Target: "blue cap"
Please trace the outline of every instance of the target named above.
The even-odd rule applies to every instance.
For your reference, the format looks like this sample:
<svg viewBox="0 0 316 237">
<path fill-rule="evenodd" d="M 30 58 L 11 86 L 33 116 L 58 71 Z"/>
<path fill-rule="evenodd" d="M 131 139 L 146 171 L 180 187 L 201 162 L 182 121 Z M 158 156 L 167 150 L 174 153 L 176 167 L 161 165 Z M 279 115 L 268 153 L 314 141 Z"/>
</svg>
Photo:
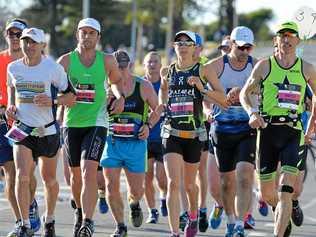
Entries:
<svg viewBox="0 0 316 237">
<path fill-rule="evenodd" d="M 200 34 L 196 33 L 195 32 L 196 44 L 196 45 L 201 47 L 202 46 L 203 46 L 204 41 L 202 36 Z"/>
</svg>

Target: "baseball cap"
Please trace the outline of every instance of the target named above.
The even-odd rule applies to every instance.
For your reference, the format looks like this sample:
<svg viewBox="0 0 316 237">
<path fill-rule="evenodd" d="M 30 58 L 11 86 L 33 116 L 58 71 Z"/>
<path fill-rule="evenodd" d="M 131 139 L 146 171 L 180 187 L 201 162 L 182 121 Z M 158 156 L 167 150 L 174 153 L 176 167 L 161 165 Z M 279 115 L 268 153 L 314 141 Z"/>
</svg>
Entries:
<svg viewBox="0 0 316 237">
<path fill-rule="evenodd" d="M 99 32 L 99 33 L 101 32 L 101 28 L 100 24 L 96 19 L 92 18 L 85 18 L 79 21 L 77 29 L 79 30 L 80 28 L 85 27 L 90 27 Z"/>
<path fill-rule="evenodd" d="M 204 43 L 203 37 L 199 34 L 197 33 L 195 33 L 196 41 L 196 45 L 200 47 L 202 47 Z"/>
<path fill-rule="evenodd" d="M 277 33 L 284 31 L 289 31 L 294 33 L 298 33 L 298 27 L 296 23 L 292 21 L 287 21 L 289 22 L 285 22 L 278 26 L 276 32 Z"/>
<path fill-rule="evenodd" d="M 16 28 L 22 31 L 26 28 L 27 28 L 27 27 L 26 23 L 23 22 L 15 19 L 11 21 L 8 21 L 5 28 L 6 31 L 12 28 Z"/>
<path fill-rule="evenodd" d="M 20 39 L 29 38 L 30 38 L 36 42 L 37 43 L 45 43 L 45 34 L 43 30 L 42 29 L 34 28 L 27 28 L 22 31 L 22 34 Z"/>
<path fill-rule="evenodd" d="M 130 61 L 130 58 L 128 54 L 125 50 L 116 50 L 118 51 L 114 52 L 114 56 L 118 63 L 120 69 L 121 68 L 126 68 L 128 65 Z"/>
<path fill-rule="evenodd" d="M 235 42 L 238 46 L 242 46 L 246 44 L 254 45 L 254 36 L 252 30 L 247 27 L 243 26 L 237 26 L 239 27 L 235 27 L 231 33 L 230 38 L 235 41 Z"/>
<path fill-rule="evenodd" d="M 197 44 L 197 42 L 196 33 L 189 31 L 181 31 L 177 32 L 175 36 L 174 41 L 178 41 L 177 40 L 181 35 L 185 35 L 192 41 L 196 44 Z"/>
<path fill-rule="evenodd" d="M 225 40 L 222 40 L 221 44 L 217 47 L 219 48 L 224 47 L 228 47 L 226 46 L 231 47 L 231 41 L 228 39 L 224 39 Z"/>
</svg>

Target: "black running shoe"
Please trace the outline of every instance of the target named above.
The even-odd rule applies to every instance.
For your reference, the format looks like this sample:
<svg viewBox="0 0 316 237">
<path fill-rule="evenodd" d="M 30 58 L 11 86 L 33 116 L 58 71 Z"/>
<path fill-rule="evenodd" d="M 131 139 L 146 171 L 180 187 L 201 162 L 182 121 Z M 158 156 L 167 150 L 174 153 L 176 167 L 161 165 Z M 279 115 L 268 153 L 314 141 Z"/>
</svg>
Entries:
<svg viewBox="0 0 316 237">
<path fill-rule="evenodd" d="M 206 231 L 208 227 L 207 213 L 208 212 L 199 210 L 199 216 L 198 220 L 199 226 L 199 231 L 202 232 L 206 232 Z"/>
<path fill-rule="evenodd" d="M 30 228 L 24 226 L 20 226 L 19 228 L 17 237 L 30 237 L 34 236 L 34 231 Z"/>
<path fill-rule="evenodd" d="M 304 215 L 302 210 L 300 206 L 299 205 L 298 203 L 296 207 L 293 206 L 292 211 L 292 213 L 291 218 L 294 224 L 299 227 L 300 226 L 302 225 L 304 219 Z"/>
<path fill-rule="evenodd" d="M 82 222 L 82 210 L 80 209 L 76 209 L 74 215 L 75 223 L 74 221 L 73 233 L 73 237 L 77 237 L 78 235 L 79 229 L 81 228 Z"/>
<path fill-rule="evenodd" d="M 140 227 L 142 225 L 143 219 L 143 215 L 142 210 L 139 204 L 139 202 L 135 203 L 130 204 L 130 208 L 129 219 L 133 226 L 136 227 Z"/>
<path fill-rule="evenodd" d="M 54 221 L 50 223 L 44 223 L 43 236 L 44 237 L 56 237 L 55 230 L 55 221 Z"/>
<path fill-rule="evenodd" d="M 115 231 L 111 236 L 112 237 L 127 237 L 127 228 L 124 224 L 124 226 L 117 226 L 116 230 Z"/>
<path fill-rule="evenodd" d="M 291 221 L 289 221 L 289 223 L 284 233 L 283 237 L 289 237 L 291 233 L 292 227 Z"/>
<path fill-rule="evenodd" d="M 78 237 L 92 237 L 92 236 L 94 232 L 94 224 L 92 220 L 87 220 L 85 219 L 82 224 L 81 228 L 80 228 L 78 233 Z"/>
</svg>

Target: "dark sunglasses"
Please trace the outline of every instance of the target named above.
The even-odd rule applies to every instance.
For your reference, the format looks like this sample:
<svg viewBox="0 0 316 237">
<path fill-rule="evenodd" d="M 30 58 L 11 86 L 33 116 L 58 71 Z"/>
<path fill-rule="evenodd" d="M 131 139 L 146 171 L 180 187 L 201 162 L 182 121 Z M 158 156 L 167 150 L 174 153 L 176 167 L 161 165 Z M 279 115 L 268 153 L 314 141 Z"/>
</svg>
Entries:
<svg viewBox="0 0 316 237">
<path fill-rule="evenodd" d="M 196 44 L 192 41 L 177 41 L 173 43 L 177 46 L 187 46 L 188 47 L 193 46 Z"/>
<path fill-rule="evenodd" d="M 19 39 L 21 37 L 22 33 L 23 32 L 16 32 L 8 31 L 7 36 L 8 34 L 9 38 L 14 38 L 15 37 Z"/>
<path fill-rule="evenodd" d="M 242 51 L 246 50 L 249 51 L 252 49 L 252 46 L 237 46 L 238 49 Z"/>
</svg>

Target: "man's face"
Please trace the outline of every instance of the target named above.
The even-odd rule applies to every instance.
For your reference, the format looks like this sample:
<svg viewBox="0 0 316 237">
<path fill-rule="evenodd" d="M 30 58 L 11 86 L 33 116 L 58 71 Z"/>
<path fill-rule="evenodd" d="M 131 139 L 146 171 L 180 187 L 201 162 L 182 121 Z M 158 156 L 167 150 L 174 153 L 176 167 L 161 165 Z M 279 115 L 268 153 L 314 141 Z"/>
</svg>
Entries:
<svg viewBox="0 0 316 237">
<path fill-rule="evenodd" d="M 21 40 L 21 46 L 23 54 L 27 57 L 30 58 L 40 57 L 41 54 L 45 47 L 45 43 L 38 43 L 31 39 L 32 38 L 26 37 Z"/>
<path fill-rule="evenodd" d="M 245 44 L 241 46 L 237 45 L 237 43 L 235 42 L 233 42 L 231 51 L 232 55 L 236 57 L 239 62 L 244 62 L 248 60 L 248 57 L 253 48 L 254 47 L 250 44 Z"/>
<path fill-rule="evenodd" d="M 296 47 L 299 43 L 299 40 L 298 35 L 299 34 L 289 31 L 278 32 L 275 38 L 275 44 L 277 45 L 278 49 L 278 51 L 286 54 L 293 53 L 297 52 L 296 51 Z"/>
<path fill-rule="evenodd" d="M 145 73 L 150 75 L 154 74 L 158 74 L 160 73 L 161 63 L 160 59 L 158 55 L 151 54 L 150 56 L 146 57 L 145 62 L 144 60 Z"/>
<path fill-rule="evenodd" d="M 77 32 L 77 39 L 80 46 L 81 47 L 87 49 L 95 49 L 95 48 L 97 44 L 100 39 L 100 34 L 94 29 L 90 27 L 81 27 Z"/>
<path fill-rule="evenodd" d="M 182 35 L 177 38 L 176 42 L 174 42 L 175 51 L 177 55 L 182 57 L 185 56 L 189 56 L 193 57 L 195 50 L 196 47 L 194 42 L 187 36 L 186 35 Z"/>
<path fill-rule="evenodd" d="M 20 29 L 16 28 L 11 28 L 6 31 L 6 35 L 5 37 L 8 44 L 10 48 L 14 51 L 19 51 L 21 49 L 20 46 L 20 38 L 22 34 L 22 31 Z"/>
</svg>

